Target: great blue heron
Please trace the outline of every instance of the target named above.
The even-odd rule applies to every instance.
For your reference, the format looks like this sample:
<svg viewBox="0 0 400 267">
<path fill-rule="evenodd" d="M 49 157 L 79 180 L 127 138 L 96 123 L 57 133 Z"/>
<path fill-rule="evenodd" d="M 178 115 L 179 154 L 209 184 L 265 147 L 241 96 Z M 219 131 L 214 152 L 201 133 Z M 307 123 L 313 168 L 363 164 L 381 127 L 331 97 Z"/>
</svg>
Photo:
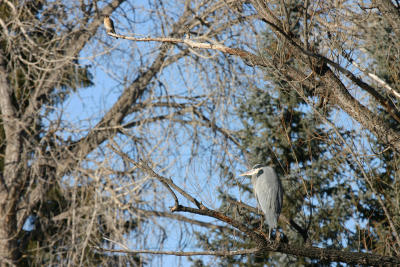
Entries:
<svg viewBox="0 0 400 267">
<path fill-rule="evenodd" d="M 242 176 L 252 176 L 251 180 L 253 187 L 255 196 L 257 200 L 258 204 L 265 216 L 265 220 L 269 227 L 269 237 L 270 239 L 271 229 L 277 227 L 278 219 L 281 212 L 282 205 L 283 199 L 283 188 L 281 182 L 273 168 L 259 164 L 256 164 L 251 170 L 239 175 Z"/>
</svg>

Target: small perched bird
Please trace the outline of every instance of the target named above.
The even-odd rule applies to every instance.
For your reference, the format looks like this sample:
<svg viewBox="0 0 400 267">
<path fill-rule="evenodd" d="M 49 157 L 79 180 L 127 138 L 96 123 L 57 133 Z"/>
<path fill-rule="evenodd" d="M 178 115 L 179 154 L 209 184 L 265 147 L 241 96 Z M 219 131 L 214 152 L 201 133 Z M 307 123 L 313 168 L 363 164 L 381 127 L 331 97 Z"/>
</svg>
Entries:
<svg viewBox="0 0 400 267">
<path fill-rule="evenodd" d="M 111 33 L 116 34 L 114 27 L 114 24 L 111 18 L 107 15 L 104 18 L 104 26 L 106 30 L 107 33 Z M 116 38 L 118 39 L 117 36 Z"/>
</svg>

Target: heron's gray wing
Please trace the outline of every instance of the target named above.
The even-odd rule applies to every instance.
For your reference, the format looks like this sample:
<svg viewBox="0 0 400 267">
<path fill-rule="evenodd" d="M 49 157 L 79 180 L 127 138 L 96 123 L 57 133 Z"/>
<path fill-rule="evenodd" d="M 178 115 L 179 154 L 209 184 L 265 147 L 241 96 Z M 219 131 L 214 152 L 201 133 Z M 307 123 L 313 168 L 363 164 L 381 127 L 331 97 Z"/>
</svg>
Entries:
<svg viewBox="0 0 400 267">
<path fill-rule="evenodd" d="M 275 212 L 278 214 L 278 218 L 281 212 L 283 201 L 283 187 L 280 179 L 277 175 L 274 169 L 270 167 L 266 167 L 264 171 L 271 187 L 273 189 L 271 193 L 273 197 L 272 201 L 274 200 L 275 205 L 270 208 L 275 208 Z"/>
<path fill-rule="evenodd" d="M 269 187 L 261 193 L 259 192 L 257 196 L 258 196 L 258 200 L 260 207 L 264 214 L 266 223 L 271 227 L 274 228 L 277 226 L 277 220 L 279 215 L 276 212 L 276 200 L 273 195 L 275 191 Z"/>
</svg>

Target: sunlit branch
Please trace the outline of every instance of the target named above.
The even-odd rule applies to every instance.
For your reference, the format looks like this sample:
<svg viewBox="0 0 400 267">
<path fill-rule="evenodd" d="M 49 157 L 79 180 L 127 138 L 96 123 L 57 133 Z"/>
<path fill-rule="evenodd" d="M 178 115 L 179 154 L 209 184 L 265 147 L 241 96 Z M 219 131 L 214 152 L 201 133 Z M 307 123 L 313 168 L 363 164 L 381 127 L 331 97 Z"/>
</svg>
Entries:
<svg viewBox="0 0 400 267">
<path fill-rule="evenodd" d="M 117 253 L 136 254 L 153 254 L 164 255 L 187 256 L 206 255 L 223 256 L 227 256 L 242 255 L 258 253 L 261 250 L 257 248 L 238 250 L 232 251 L 204 251 L 194 252 L 196 251 L 190 252 L 168 251 L 143 250 L 126 250 L 110 249 L 106 249 L 98 247 L 93 247 L 96 249 L 100 250 L 100 251 Z"/>
<path fill-rule="evenodd" d="M 296 230 L 296 232 L 300 234 L 302 237 L 304 242 L 306 242 L 308 239 L 308 234 L 306 229 L 304 229 L 299 225 L 292 219 L 288 220 L 283 214 L 280 214 L 279 219 L 280 220 L 284 221 L 285 223 L 289 225 Z M 246 209 L 256 214 L 263 215 L 261 216 L 265 215 L 261 212 L 261 210 L 248 205 L 240 201 L 237 201 L 229 197 L 227 197 L 226 200 L 231 203 L 238 206 Z"/>
</svg>

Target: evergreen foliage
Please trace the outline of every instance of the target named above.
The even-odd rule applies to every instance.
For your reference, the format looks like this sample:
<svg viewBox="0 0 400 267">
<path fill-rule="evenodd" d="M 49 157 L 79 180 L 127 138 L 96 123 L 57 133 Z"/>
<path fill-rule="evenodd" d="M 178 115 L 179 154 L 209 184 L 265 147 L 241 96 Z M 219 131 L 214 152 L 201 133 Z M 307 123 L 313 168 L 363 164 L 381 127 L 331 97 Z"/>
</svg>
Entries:
<svg viewBox="0 0 400 267">
<path fill-rule="evenodd" d="M 348 131 L 338 126 L 334 130 L 318 113 L 329 119 L 333 115 L 337 116 L 339 112 L 328 106 L 317 106 L 318 110 L 314 112 L 309 104 L 314 102 L 313 88 L 305 88 L 307 102 L 290 85 L 287 81 L 278 75 L 275 66 L 264 69 L 265 77 L 263 86 L 249 86 L 236 113 L 244 127 L 237 134 L 246 153 L 249 167 L 259 163 L 265 163 L 273 166 L 281 178 L 285 192 L 282 215 L 286 218 L 292 219 L 304 230 L 308 232 L 307 240 L 284 220 L 280 220 L 280 232 L 288 239 L 284 242 L 305 246 L 311 241 L 313 245 L 351 251 L 374 251 L 383 255 L 393 255 L 393 251 L 387 248 L 388 225 L 387 218 L 377 200 L 375 192 L 383 194 L 385 199 L 399 199 L 398 190 L 390 190 L 398 187 L 398 173 L 399 160 L 396 153 L 379 143 L 373 135 L 362 136 L 355 131 Z M 377 28 L 369 27 L 363 28 L 363 42 L 368 48 L 379 77 L 384 77 L 395 89 L 399 86 L 398 55 L 400 41 L 383 18 L 371 18 L 371 25 L 375 20 Z M 263 266 L 271 264 L 281 266 L 291 264 L 301 265 L 318 264 L 324 265 L 324 262 L 282 255 L 276 253 L 260 256 L 232 256 L 220 259 L 221 266 Z M 213 235 L 205 234 L 198 236 L 199 245 L 206 249 L 222 249 L 247 248 L 255 245 L 248 238 L 241 236 L 234 237 L 233 233 L 221 233 L 216 230 Z M 364 160 L 373 169 L 367 176 L 379 178 L 370 182 L 366 181 L 363 168 L 343 150 L 343 142 L 355 143 L 365 139 L 371 146 L 369 153 L 384 151 Z M 283 43 L 277 42 L 271 31 L 265 34 L 265 57 L 267 62 L 273 61 L 271 52 L 278 54 L 281 59 L 295 68 L 303 68 L 290 61 L 294 56 Z M 250 179 L 241 184 L 235 184 L 244 192 L 253 197 Z M 298 6 L 303 1 L 290 1 L 295 4 L 287 12 L 294 17 L 299 17 Z M 224 192 L 220 192 L 222 205 L 219 209 L 225 211 L 229 208 L 225 203 Z M 291 31 L 301 35 L 299 22 Z M 393 213 L 393 220 L 400 226 L 399 218 Z M 391 206 L 391 211 L 398 211 L 399 207 Z M 392 119 L 393 127 L 398 127 L 398 123 Z M 376 110 L 385 115 L 382 109 Z M 234 213 L 231 206 L 230 216 Z M 394 238 L 388 242 L 395 243 Z M 314 50 L 320 49 L 315 45 Z M 233 177 L 225 176 L 228 180 Z"/>
</svg>

